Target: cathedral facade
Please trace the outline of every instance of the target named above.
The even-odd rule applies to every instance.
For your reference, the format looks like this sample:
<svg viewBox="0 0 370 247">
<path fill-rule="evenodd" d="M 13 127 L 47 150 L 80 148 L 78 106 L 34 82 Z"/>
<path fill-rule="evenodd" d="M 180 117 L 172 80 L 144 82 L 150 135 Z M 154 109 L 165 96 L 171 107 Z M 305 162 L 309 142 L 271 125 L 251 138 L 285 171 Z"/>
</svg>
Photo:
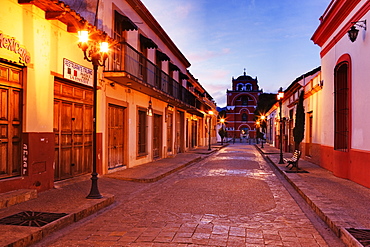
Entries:
<svg viewBox="0 0 370 247">
<path fill-rule="evenodd" d="M 245 73 L 236 79 L 233 76 L 232 81 L 232 89 L 227 91 L 227 95 L 226 118 L 227 124 L 226 128 L 228 133 L 228 137 L 234 138 L 236 139 L 240 138 L 240 141 L 247 140 L 250 138 L 256 138 L 256 123 L 255 119 L 254 112 L 256 108 L 258 100 L 258 96 L 262 93 L 262 89 L 259 89 L 257 77 L 253 78 Z"/>
</svg>

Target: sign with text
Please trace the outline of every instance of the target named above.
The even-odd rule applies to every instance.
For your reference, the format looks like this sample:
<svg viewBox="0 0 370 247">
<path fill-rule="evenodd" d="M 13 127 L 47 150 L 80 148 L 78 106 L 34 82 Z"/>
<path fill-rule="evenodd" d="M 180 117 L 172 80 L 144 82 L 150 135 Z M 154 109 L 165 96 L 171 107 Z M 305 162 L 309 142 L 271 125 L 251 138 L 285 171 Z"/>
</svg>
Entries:
<svg viewBox="0 0 370 247">
<path fill-rule="evenodd" d="M 78 83 L 93 87 L 93 70 L 89 68 L 83 66 L 64 58 L 64 66 L 63 64 L 64 70 L 63 75 L 65 79 L 68 79 Z"/>
<path fill-rule="evenodd" d="M 22 162 L 22 175 L 24 176 L 28 175 L 28 154 L 29 156 L 28 149 L 28 144 L 24 143 L 23 145 Z"/>
<path fill-rule="evenodd" d="M 30 54 L 25 47 L 18 42 L 15 38 L 4 34 L 4 33 L 0 31 L 0 54 L 2 57 L 4 52 L 4 57 L 15 62 L 26 65 L 30 63 L 31 57 L 30 59 Z"/>
</svg>

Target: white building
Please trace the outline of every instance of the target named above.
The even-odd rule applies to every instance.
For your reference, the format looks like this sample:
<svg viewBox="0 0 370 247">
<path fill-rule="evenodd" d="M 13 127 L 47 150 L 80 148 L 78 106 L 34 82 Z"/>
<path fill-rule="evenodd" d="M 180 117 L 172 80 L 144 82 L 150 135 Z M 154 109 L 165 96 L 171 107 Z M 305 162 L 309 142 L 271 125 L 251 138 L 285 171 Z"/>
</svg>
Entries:
<svg viewBox="0 0 370 247">
<path fill-rule="evenodd" d="M 370 76 L 370 35 L 366 29 L 366 21 L 370 21 L 370 6 L 369 1 L 363 0 L 333 0 L 320 18 L 321 23 L 312 37 L 313 42 L 321 47 L 321 57 L 323 88 L 321 94 L 321 120 L 319 129 L 321 158 L 320 165 L 333 172 L 337 176 L 349 179 L 366 186 L 370 187 L 370 135 L 368 125 L 370 118 L 367 112 L 370 101 L 370 85 L 367 80 Z M 352 42 L 349 37 L 348 32 L 353 26 L 359 31 L 357 39 Z"/>
</svg>

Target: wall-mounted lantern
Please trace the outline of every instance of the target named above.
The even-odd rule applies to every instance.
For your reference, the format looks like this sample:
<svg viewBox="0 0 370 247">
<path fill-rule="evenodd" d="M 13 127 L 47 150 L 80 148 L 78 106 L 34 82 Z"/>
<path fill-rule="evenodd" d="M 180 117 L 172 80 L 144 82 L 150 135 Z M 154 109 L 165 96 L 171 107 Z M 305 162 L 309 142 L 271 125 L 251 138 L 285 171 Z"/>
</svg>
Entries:
<svg viewBox="0 0 370 247">
<path fill-rule="evenodd" d="M 356 26 L 359 27 L 363 28 L 366 32 L 366 20 L 362 21 L 352 22 L 352 24 L 354 24 L 348 32 L 347 31 L 350 40 L 352 41 L 350 42 L 354 42 L 357 38 L 359 31 L 356 27 Z"/>
</svg>

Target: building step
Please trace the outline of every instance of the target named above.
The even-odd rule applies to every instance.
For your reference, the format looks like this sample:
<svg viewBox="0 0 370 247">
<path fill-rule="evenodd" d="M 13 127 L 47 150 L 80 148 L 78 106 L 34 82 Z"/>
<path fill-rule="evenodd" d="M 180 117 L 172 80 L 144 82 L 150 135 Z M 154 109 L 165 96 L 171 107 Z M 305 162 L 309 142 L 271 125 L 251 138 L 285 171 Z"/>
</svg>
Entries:
<svg viewBox="0 0 370 247">
<path fill-rule="evenodd" d="M 6 208 L 11 206 L 17 204 L 33 199 L 37 198 L 37 190 L 35 189 L 19 189 L 21 190 L 16 190 L 3 193 L 0 194 L 0 209 Z"/>
</svg>

